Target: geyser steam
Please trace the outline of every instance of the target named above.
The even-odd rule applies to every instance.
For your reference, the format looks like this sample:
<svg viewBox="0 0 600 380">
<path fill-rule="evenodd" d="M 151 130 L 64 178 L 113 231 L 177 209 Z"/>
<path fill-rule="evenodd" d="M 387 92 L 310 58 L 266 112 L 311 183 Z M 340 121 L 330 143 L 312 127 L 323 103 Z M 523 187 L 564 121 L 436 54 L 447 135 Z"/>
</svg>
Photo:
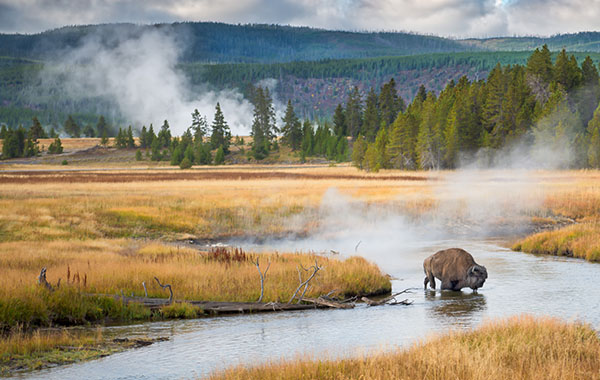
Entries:
<svg viewBox="0 0 600 380">
<path fill-rule="evenodd" d="M 181 48 L 167 31 L 149 30 L 137 36 L 126 35 L 108 47 L 102 43 L 101 36 L 93 35 L 87 37 L 82 45 L 63 53 L 60 62 L 48 64 L 41 76 L 44 85 L 75 99 L 100 97 L 108 100 L 115 104 L 127 121 L 137 126 L 153 124 L 157 130 L 164 120 L 168 120 L 174 135 L 179 135 L 191 125 L 191 113 L 196 109 L 211 122 L 214 115 L 216 102 L 219 102 L 233 135 L 248 134 L 252 119 L 252 105 L 236 90 L 212 91 L 203 86 L 200 90 L 191 91 L 184 76 L 176 67 Z"/>
</svg>

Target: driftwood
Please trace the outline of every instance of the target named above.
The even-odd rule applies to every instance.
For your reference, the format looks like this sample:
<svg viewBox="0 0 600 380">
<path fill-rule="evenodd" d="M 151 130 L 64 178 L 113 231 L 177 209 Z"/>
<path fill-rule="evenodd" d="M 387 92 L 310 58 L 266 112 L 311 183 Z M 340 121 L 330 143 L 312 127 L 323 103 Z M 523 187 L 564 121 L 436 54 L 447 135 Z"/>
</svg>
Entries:
<svg viewBox="0 0 600 380">
<path fill-rule="evenodd" d="M 350 309 L 354 308 L 355 305 L 352 303 L 344 303 L 330 299 L 321 296 L 315 299 L 313 298 L 304 298 L 303 300 L 307 302 L 313 303 L 319 305 L 325 306 L 330 308 L 343 309 Z"/>
<path fill-rule="evenodd" d="M 170 284 L 164 284 L 166 285 L 161 284 L 158 278 L 156 277 L 154 277 L 154 278 L 160 287 L 164 289 L 167 287 L 170 293 L 169 301 L 168 299 L 169 304 L 172 303 L 173 299 L 173 292 Z"/>
<path fill-rule="evenodd" d="M 257 256 L 256 261 L 257 262 L 252 261 L 256 266 L 260 276 L 260 281 L 261 291 L 259 299 L 257 301 L 258 303 L 262 302 L 262 300 L 264 292 L 264 280 L 269 269 L 271 264 L 269 260 L 267 267 L 264 272 L 261 271 L 259 263 L 259 259 Z"/>
<path fill-rule="evenodd" d="M 297 303 L 298 304 L 301 302 L 308 288 L 310 282 L 317 273 L 317 272 L 323 268 L 318 265 L 317 259 L 315 261 L 315 265 L 308 268 L 305 268 L 300 264 L 298 268 L 297 267 L 299 278 L 300 283 L 299 285 L 288 302 L 289 305 L 296 298 L 297 294 L 302 287 L 305 287 L 300 297 L 298 298 Z M 309 272 L 312 268 L 312 272 L 306 280 L 302 281 L 302 274 L 299 268 L 302 268 L 305 272 Z"/>
<path fill-rule="evenodd" d="M 369 306 L 378 306 L 386 304 L 391 305 L 409 305 L 413 303 L 407 299 L 401 301 L 397 301 L 395 297 L 401 294 L 406 293 L 410 290 L 406 289 L 405 290 L 393 294 L 387 297 L 380 300 L 375 301 L 370 299 L 366 297 L 362 297 L 361 300 L 365 302 Z"/>
<path fill-rule="evenodd" d="M 40 274 L 38 277 L 38 284 L 43 286 L 47 288 L 48 290 L 53 291 L 53 288 L 51 284 L 47 281 L 46 276 L 46 267 L 43 267 L 41 270 Z"/>
</svg>

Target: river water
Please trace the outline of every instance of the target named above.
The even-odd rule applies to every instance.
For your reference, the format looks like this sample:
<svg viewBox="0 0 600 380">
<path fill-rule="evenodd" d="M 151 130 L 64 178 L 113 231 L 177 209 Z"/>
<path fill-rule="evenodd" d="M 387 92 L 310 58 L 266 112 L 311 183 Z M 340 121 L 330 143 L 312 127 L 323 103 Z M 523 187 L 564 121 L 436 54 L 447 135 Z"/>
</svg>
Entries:
<svg viewBox="0 0 600 380">
<path fill-rule="evenodd" d="M 391 306 L 367 307 L 361 304 L 352 310 L 322 310 L 242 315 L 179 321 L 157 322 L 106 328 L 105 335 L 146 336 L 152 337 L 167 336 L 170 340 L 142 348 L 131 350 L 94 361 L 24 374 L 23 379 L 163 379 L 203 377 L 210 373 L 238 364 L 249 365 L 283 358 L 310 357 L 322 358 L 358 355 L 369 352 L 392 349 L 450 329 L 472 328 L 489 319 L 525 313 L 536 315 L 550 315 L 569 320 L 582 320 L 600 330 L 600 295 L 595 281 L 600 274 L 600 265 L 575 259 L 530 255 L 503 249 L 497 241 L 487 239 L 463 240 L 441 240 L 404 247 L 401 253 L 389 253 L 363 254 L 368 258 L 378 263 L 393 277 L 393 291 L 415 288 L 404 297 L 414 302 L 409 306 Z M 423 291 L 422 259 L 439 250 L 450 247 L 461 247 L 472 253 L 478 263 L 487 267 L 489 279 L 477 294 L 466 288 L 461 292 Z"/>
</svg>

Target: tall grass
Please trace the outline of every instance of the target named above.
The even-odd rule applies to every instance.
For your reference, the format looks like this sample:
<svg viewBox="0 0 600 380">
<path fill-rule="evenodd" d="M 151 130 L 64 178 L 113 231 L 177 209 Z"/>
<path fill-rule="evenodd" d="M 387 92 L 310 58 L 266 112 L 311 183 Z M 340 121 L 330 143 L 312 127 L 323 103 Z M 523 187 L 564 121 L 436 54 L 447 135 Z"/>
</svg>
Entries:
<svg viewBox="0 0 600 380">
<path fill-rule="evenodd" d="M 317 296 L 337 289 L 341 295 L 352 295 L 391 291 L 390 280 L 380 272 L 378 267 L 362 258 L 352 257 L 345 260 L 309 254 L 274 253 L 252 254 L 240 253 L 238 257 L 227 259 L 214 253 L 157 243 L 142 244 L 125 240 L 25 242 L 0 243 L 0 266 L 4 269 L 0 282 L 0 327 L 8 328 L 20 323 L 28 326 L 69 325 L 98 321 L 103 319 L 128 320 L 149 317 L 133 303 L 125 306 L 111 298 L 97 296 L 92 297 L 87 294 L 101 294 L 146 296 L 142 283 L 146 284 L 149 297 L 168 297 L 168 293 L 158 286 L 154 279 L 155 275 L 163 283 L 171 284 L 176 300 L 234 301 L 256 301 L 261 293 L 258 270 L 252 261 L 258 257 L 263 266 L 272 262 L 264 284 L 264 302 L 287 301 L 298 285 L 298 265 L 309 267 L 316 259 L 323 268 L 311 283 L 307 296 Z M 55 286 L 60 280 L 61 286 L 52 293 L 34 283 L 42 267 L 47 267 L 47 280 Z"/>
<path fill-rule="evenodd" d="M 554 319 L 523 316 L 487 323 L 472 332 L 454 332 L 417 343 L 409 348 L 386 353 L 373 354 L 357 358 L 333 360 L 304 359 L 276 362 L 250 368 L 236 367 L 211 376 L 213 380 L 250 379 L 320 379 L 325 380 L 350 379 L 373 380 L 377 379 L 486 380 L 492 379 L 501 380 L 525 379 L 530 380 L 557 380 L 572 379 L 591 380 L 600 378 L 600 341 L 597 334 L 590 326 L 577 323 L 567 323 Z"/>
</svg>

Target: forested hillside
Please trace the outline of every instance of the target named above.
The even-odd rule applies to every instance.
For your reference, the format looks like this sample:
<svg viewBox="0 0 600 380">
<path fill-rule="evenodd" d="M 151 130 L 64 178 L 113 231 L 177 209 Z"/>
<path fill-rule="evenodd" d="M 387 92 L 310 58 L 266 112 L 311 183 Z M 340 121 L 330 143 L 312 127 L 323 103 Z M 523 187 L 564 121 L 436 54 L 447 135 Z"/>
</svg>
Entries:
<svg viewBox="0 0 600 380">
<path fill-rule="evenodd" d="M 364 33 L 341 31 L 332 31 L 303 27 L 295 27 L 275 25 L 233 25 L 220 23 L 191 22 L 146 26 L 123 24 L 97 25 L 66 27 L 34 35 L 12 35 L 0 34 L 0 56 L 5 56 L 41 59 L 57 59 L 67 49 L 80 46 L 87 40 L 93 37 L 104 47 L 111 47 L 123 40 L 136 37 L 150 30 L 160 30 L 170 35 L 183 49 L 180 59 L 185 62 L 220 63 L 257 62 L 264 63 L 318 60 L 330 58 L 355 58 L 398 55 L 408 55 L 438 52 L 455 52 L 480 49 L 450 39 L 406 33 Z"/>
</svg>

